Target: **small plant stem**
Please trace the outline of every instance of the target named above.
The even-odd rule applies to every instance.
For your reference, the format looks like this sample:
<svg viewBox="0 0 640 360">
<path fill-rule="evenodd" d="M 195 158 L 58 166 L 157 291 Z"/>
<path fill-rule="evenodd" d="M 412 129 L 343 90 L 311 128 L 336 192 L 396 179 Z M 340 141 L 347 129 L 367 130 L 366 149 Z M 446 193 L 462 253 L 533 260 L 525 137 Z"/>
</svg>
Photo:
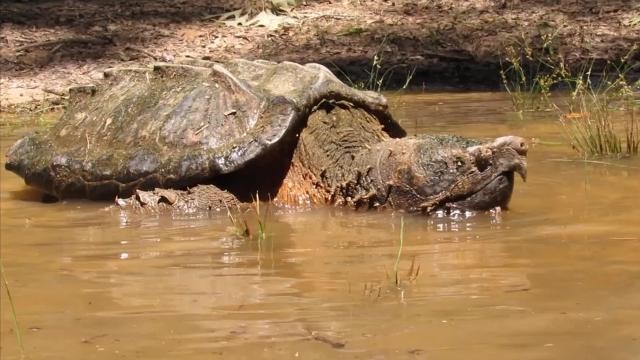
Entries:
<svg viewBox="0 0 640 360">
<path fill-rule="evenodd" d="M 400 260 L 403 247 L 404 233 L 404 220 L 403 216 L 401 216 L 400 223 L 400 243 L 396 259 L 394 266 L 394 272 L 396 275 L 396 279 L 397 277 L 397 273 Z"/>
<path fill-rule="evenodd" d="M 255 207 L 257 219 L 258 227 L 258 239 L 259 241 L 267 239 L 266 238 L 266 224 L 268 213 L 269 208 L 267 206 L 267 209 L 264 214 L 260 214 L 260 202 L 259 195 L 256 191 Z"/>
<path fill-rule="evenodd" d="M 21 353 L 21 357 L 24 358 L 24 347 L 21 332 L 17 318 L 16 312 L 14 304 L 8 284 L 5 275 L 5 271 L 3 266 L 0 262 L 0 274 L 2 282 L 5 288 L 6 293 L 10 304 L 15 331 L 16 337 Z"/>
<path fill-rule="evenodd" d="M 412 79 L 415 74 L 416 66 L 414 66 L 410 69 L 409 64 L 397 64 L 385 69 L 384 62 L 384 49 L 388 38 L 385 36 L 375 52 L 370 62 L 369 68 L 364 70 L 368 75 L 368 79 L 356 82 L 355 82 L 338 66 L 334 63 L 332 64 L 350 86 L 362 90 L 371 90 L 379 92 L 385 90 L 396 69 L 402 68 L 406 69 L 404 83 L 400 89 L 405 89 L 409 86 Z"/>
</svg>

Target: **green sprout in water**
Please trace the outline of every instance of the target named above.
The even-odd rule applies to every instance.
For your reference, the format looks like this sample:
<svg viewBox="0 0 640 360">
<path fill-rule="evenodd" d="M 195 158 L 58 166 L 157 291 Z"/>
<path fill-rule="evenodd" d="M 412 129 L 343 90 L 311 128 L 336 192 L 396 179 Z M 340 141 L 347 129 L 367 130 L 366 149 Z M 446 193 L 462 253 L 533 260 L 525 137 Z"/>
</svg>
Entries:
<svg viewBox="0 0 640 360">
<path fill-rule="evenodd" d="M 266 233 L 267 217 L 269 213 L 269 209 L 268 205 L 270 202 L 267 203 L 267 208 L 265 212 L 261 214 L 260 207 L 260 202 L 259 193 L 256 192 L 256 197 L 254 201 L 254 206 L 257 218 L 258 230 L 258 236 L 259 240 L 266 240 Z"/>
<path fill-rule="evenodd" d="M 10 289 L 8 283 L 6 279 L 5 272 L 3 265 L 0 262 L 0 274 L 1 280 L 6 292 L 7 296 L 11 309 L 12 317 L 14 325 L 15 333 L 17 342 L 19 346 L 21 353 L 23 359 L 24 357 L 24 347 L 22 337 L 22 335 L 17 318 L 17 315 L 14 303 L 12 298 Z"/>
<path fill-rule="evenodd" d="M 394 265 L 394 283 L 395 287 L 400 289 L 403 285 L 401 277 L 399 275 L 399 265 L 402 254 L 404 242 L 404 237 L 405 233 L 404 228 L 404 217 L 400 217 L 400 237 L 398 250 L 396 258 Z M 405 280 L 409 282 L 414 282 L 418 276 L 420 271 L 420 263 L 416 268 L 415 263 L 415 257 L 413 257 L 412 262 L 406 276 Z"/>
<path fill-rule="evenodd" d="M 399 285 L 398 268 L 402 252 L 404 239 L 404 217 L 400 217 L 400 242 L 396 259 L 394 266 L 395 282 L 396 286 L 398 286 Z"/>
<path fill-rule="evenodd" d="M 412 259 L 410 267 L 405 277 L 401 278 L 399 267 L 404 245 L 404 238 L 405 234 L 404 223 L 404 217 L 400 217 L 400 240 L 393 268 L 393 273 L 391 277 L 385 270 L 387 281 L 386 283 L 365 283 L 363 291 L 364 295 L 378 299 L 385 295 L 392 294 L 399 294 L 400 298 L 404 301 L 404 296 L 407 285 L 415 282 L 420 272 L 420 264 L 416 265 L 416 260 L 415 255 Z"/>
</svg>

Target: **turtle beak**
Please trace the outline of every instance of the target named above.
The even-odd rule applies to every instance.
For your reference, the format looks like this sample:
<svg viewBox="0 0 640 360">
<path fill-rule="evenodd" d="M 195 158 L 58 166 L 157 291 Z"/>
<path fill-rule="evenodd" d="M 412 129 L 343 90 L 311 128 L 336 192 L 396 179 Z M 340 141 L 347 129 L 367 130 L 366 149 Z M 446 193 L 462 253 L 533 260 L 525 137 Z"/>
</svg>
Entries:
<svg viewBox="0 0 640 360">
<path fill-rule="evenodd" d="M 524 183 L 527 179 L 527 164 L 526 157 L 518 154 L 513 154 L 513 156 L 507 156 L 500 161 L 502 162 L 501 167 L 507 172 L 513 172 L 519 174 Z"/>
<path fill-rule="evenodd" d="M 527 176 L 527 166 L 526 157 L 519 154 L 516 150 L 511 147 L 504 147 L 493 150 L 492 154 L 495 173 L 505 173 L 514 172 L 519 174 L 524 182 L 526 182 Z"/>
<path fill-rule="evenodd" d="M 524 183 L 525 181 L 526 183 L 527 175 L 527 171 L 526 162 L 523 158 L 523 160 L 515 170 L 521 177 Z"/>
<path fill-rule="evenodd" d="M 526 182 L 527 176 L 527 167 L 526 158 L 528 151 L 528 143 L 524 138 L 517 136 L 505 136 L 495 139 L 491 145 L 494 149 L 498 149 L 502 153 L 501 162 L 503 162 L 501 165 L 507 169 L 507 171 L 512 171 L 518 173 L 524 182 Z"/>
<path fill-rule="evenodd" d="M 490 166 L 493 166 L 494 174 L 513 172 L 518 173 L 524 182 L 526 182 L 527 176 L 527 166 L 526 157 L 528 150 L 528 146 L 526 140 L 520 137 L 514 136 L 507 136 L 498 138 L 491 143 L 467 148 L 467 152 L 475 159 L 478 170 L 482 172 Z"/>
</svg>

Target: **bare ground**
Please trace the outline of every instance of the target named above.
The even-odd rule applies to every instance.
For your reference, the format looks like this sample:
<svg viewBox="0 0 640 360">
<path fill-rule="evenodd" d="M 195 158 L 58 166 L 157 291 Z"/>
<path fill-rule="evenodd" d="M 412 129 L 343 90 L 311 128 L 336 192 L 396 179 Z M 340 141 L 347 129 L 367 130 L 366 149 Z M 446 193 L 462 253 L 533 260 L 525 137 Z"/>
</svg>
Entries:
<svg viewBox="0 0 640 360">
<path fill-rule="evenodd" d="M 96 82 L 105 68 L 174 60 L 184 56 L 222 61 L 231 58 L 265 59 L 278 61 L 319 62 L 354 82 L 368 79 L 372 60 L 377 53 L 384 69 L 394 68 L 388 86 L 402 85 L 409 69 L 416 69 L 411 83 L 414 87 L 449 88 L 495 88 L 499 86 L 500 61 L 509 45 L 543 52 L 543 42 L 550 39 L 552 49 L 563 56 L 570 67 L 592 62 L 601 67 L 609 61 L 617 61 L 640 43 L 640 2 L 629 0 L 464 0 L 389 1 L 379 0 L 308 1 L 278 18 L 289 23 L 275 30 L 256 26 L 236 26 L 218 21 L 217 15 L 235 9 L 234 1 L 196 0 L 51 0 L 6 0 L 0 6 L 0 62 L 1 80 L 0 110 L 33 109 L 54 104 L 62 90 L 71 85 Z M 637 51 L 630 60 L 632 77 L 639 73 L 640 55 Z"/>
</svg>

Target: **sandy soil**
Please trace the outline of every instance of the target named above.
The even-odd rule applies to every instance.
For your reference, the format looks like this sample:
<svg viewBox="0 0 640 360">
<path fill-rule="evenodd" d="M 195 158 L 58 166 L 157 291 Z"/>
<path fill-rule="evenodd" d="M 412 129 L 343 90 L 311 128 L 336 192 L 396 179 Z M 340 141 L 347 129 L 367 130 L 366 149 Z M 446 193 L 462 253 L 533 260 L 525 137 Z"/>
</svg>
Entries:
<svg viewBox="0 0 640 360">
<path fill-rule="evenodd" d="M 368 79 L 372 60 L 377 53 L 382 65 L 381 72 L 394 68 L 388 86 L 399 86 L 406 78 L 406 71 L 416 68 L 411 82 L 413 87 L 494 88 L 499 86 L 500 59 L 509 45 L 542 52 L 545 39 L 551 41 L 551 48 L 564 57 L 571 67 L 594 61 L 597 67 L 619 59 L 640 43 L 640 2 L 629 0 L 465 0 L 388 1 L 380 0 L 308 1 L 275 19 L 286 23 L 277 30 L 262 26 L 238 26 L 218 21 L 218 14 L 234 10 L 233 1 L 191 0 L 66 0 L 62 1 L 6 0 L 0 6 L 0 60 L 1 110 L 33 109 L 53 104 L 67 86 L 98 81 L 104 68 L 173 60 L 184 56 L 217 60 L 239 57 L 322 63 L 354 82 Z M 640 71 L 640 55 L 637 51 L 630 60 L 632 77 Z"/>
</svg>

